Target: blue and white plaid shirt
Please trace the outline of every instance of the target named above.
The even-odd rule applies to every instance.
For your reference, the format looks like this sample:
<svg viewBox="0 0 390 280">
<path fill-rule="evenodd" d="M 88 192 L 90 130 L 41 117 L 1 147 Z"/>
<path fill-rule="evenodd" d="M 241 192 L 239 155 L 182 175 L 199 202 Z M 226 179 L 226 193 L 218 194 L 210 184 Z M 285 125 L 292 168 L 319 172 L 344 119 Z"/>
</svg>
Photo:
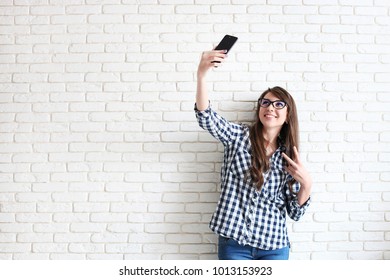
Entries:
<svg viewBox="0 0 390 280">
<path fill-rule="evenodd" d="M 259 192 L 250 180 L 245 180 L 245 176 L 251 165 L 251 144 L 249 136 L 249 126 L 230 122 L 216 113 L 210 106 L 204 111 L 198 111 L 195 104 L 195 113 L 200 126 L 207 131 L 224 145 L 224 158 L 221 170 L 221 192 L 219 202 L 210 222 L 210 229 L 219 235 L 236 240 L 240 245 L 248 245 L 265 250 L 273 250 L 289 246 L 286 223 L 286 209 L 290 218 L 297 221 L 303 216 L 310 203 L 310 197 L 304 205 L 300 206 L 296 197 L 289 191 L 288 182 L 294 178 L 284 170 L 285 163 L 282 154 L 284 147 L 280 146 L 271 157 L 270 170 L 265 174 L 264 183 Z M 293 186 L 294 193 L 299 191 L 300 185 L 297 181 Z"/>
</svg>

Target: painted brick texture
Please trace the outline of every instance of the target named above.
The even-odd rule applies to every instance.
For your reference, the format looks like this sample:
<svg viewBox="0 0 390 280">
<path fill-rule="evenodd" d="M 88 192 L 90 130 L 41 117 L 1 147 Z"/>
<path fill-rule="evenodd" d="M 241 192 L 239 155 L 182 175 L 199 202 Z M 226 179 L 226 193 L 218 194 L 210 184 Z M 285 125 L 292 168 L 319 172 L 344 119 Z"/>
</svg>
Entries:
<svg viewBox="0 0 390 280">
<path fill-rule="evenodd" d="M 251 122 L 258 95 L 268 87 L 280 85 L 292 93 L 298 105 L 301 134 L 301 155 L 314 180 L 311 208 L 299 223 L 289 222 L 292 259 L 390 259 L 390 2 L 385 0 L 278 0 L 256 1 L 218 0 L 138 0 L 1 0 L 0 8 L 0 259 L 216 259 L 217 238 L 207 227 L 219 196 L 219 180 L 223 146 L 198 127 L 193 110 L 195 98 L 197 65 L 202 51 L 212 49 L 226 33 L 238 36 L 239 40 L 230 53 L 227 62 L 209 75 L 209 89 L 213 107 L 230 121 Z"/>
</svg>

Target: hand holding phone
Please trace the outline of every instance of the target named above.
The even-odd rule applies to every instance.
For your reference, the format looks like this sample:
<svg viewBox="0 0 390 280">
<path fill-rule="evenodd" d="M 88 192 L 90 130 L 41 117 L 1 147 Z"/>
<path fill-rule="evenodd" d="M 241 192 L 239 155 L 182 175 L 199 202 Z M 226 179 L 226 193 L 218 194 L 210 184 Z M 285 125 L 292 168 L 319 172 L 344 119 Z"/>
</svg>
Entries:
<svg viewBox="0 0 390 280">
<path fill-rule="evenodd" d="M 220 42 L 214 49 L 215 50 L 206 52 L 208 51 L 202 53 L 202 57 L 200 63 L 198 67 L 198 74 L 202 76 L 206 73 L 209 68 L 213 66 L 218 68 L 218 64 L 222 61 L 225 56 L 226 55 L 222 54 L 221 50 L 225 50 L 225 54 L 227 54 L 233 46 L 237 40 L 239 38 L 229 35 L 225 35 L 223 39 Z M 214 60 L 218 58 L 218 61 Z"/>
<path fill-rule="evenodd" d="M 215 50 L 226 50 L 226 53 L 228 53 L 233 46 L 237 40 L 238 38 L 234 36 L 229 35 L 225 35 L 223 39 L 221 41 L 215 48 Z"/>
<path fill-rule="evenodd" d="M 238 38 L 234 36 L 229 35 L 225 35 L 218 45 L 216 46 L 214 50 L 223 50 L 227 51 L 225 53 L 227 54 L 233 46 L 234 45 Z M 213 61 L 213 63 L 215 62 L 217 63 L 221 63 L 217 61 Z"/>
</svg>

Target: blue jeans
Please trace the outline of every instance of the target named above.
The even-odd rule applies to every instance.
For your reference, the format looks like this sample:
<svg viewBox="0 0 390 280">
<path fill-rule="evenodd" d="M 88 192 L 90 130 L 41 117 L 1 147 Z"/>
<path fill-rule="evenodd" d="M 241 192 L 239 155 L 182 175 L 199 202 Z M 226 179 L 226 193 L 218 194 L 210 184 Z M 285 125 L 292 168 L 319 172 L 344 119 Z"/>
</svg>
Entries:
<svg viewBox="0 0 390 280">
<path fill-rule="evenodd" d="M 219 236 L 218 243 L 218 258 L 221 260 L 288 260 L 289 256 L 289 246 L 280 249 L 272 250 L 263 250 L 249 246 L 249 245 L 242 246 L 235 240 Z"/>
</svg>

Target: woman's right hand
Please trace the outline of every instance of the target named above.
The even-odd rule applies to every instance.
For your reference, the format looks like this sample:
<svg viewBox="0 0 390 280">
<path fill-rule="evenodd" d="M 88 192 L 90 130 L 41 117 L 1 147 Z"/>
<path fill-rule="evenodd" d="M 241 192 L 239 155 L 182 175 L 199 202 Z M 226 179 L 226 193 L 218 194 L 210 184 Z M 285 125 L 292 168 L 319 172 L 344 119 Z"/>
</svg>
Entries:
<svg viewBox="0 0 390 280">
<path fill-rule="evenodd" d="M 198 77 L 199 78 L 200 78 L 204 77 L 208 70 L 213 67 L 218 67 L 223 61 L 226 58 L 227 54 L 225 54 L 226 50 L 214 50 L 210 51 L 206 51 L 202 53 L 201 59 L 199 64 L 197 73 Z"/>
</svg>

